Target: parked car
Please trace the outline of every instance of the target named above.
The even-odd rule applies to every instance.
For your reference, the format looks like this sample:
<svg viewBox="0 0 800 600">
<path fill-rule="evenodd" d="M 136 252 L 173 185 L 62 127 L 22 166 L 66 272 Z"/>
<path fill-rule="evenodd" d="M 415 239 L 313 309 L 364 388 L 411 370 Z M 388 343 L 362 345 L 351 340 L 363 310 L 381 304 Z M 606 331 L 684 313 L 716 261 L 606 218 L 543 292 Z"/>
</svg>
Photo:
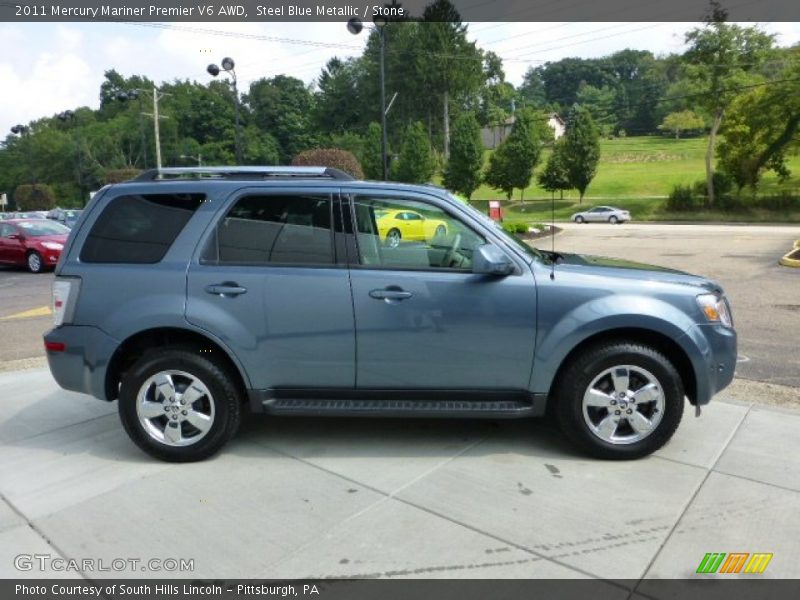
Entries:
<svg viewBox="0 0 800 600">
<path fill-rule="evenodd" d="M 48 268 L 56 265 L 69 233 L 69 229 L 60 224 L 40 219 L 12 219 L 0 222 L 0 263 L 27 267 L 33 273 L 39 273 Z"/>
<path fill-rule="evenodd" d="M 117 401 L 121 420 L 131 440 L 151 455 L 169 461 L 192 461 L 210 456 L 236 433 L 246 402 L 252 411 L 276 415 L 509 418 L 542 416 L 548 408 L 567 437 L 592 456 L 611 459 L 637 458 L 655 451 L 670 439 L 682 418 L 685 397 L 698 409 L 732 381 L 736 360 L 736 335 L 723 289 L 713 281 L 678 271 L 627 261 L 538 250 L 505 233 L 493 220 L 436 187 L 357 181 L 338 170 L 310 167 L 205 167 L 144 172 L 134 181 L 103 188 L 90 202 L 57 264 L 53 287 L 54 327 L 43 336 L 50 370 L 61 387 Z M 414 212 L 446 225 L 445 235 L 411 244 L 387 245 L 379 220 L 399 211 Z"/>
<path fill-rule="evenodd" d="M 445 221 L 411 210 L 379 210 L 376 219 L 381 238 L 391 247 L 397 247 L 403 240 L 410 241 L 430 241 L 436 238 L 445 236 L 447 232 L 447 225 Z"/>
<path fill-rule="evenodd" d="M 600 222 L 605 222 L 613 224 L 623 223 L 632 220 L 629 211 L 608 206 L 598 206 L 585 211 L 576 213 L 572 215 L 571 220 L 577 223 Z"/>
<path fill-rule="evenodd" d="M 38 211 L 27 211 L 25 212 L 18 212 L 8 213 L 6 219 L 42 219 L 46 218 L 46 212 Z"/>
<path fill-rule="evenodd" d="M 47 218 L 58 222 L 66 226 L 71 229 L 75 224 L 83 211 L 82 210 L 68 209 L 53 209 L 47 213 Z"/>
</svg>

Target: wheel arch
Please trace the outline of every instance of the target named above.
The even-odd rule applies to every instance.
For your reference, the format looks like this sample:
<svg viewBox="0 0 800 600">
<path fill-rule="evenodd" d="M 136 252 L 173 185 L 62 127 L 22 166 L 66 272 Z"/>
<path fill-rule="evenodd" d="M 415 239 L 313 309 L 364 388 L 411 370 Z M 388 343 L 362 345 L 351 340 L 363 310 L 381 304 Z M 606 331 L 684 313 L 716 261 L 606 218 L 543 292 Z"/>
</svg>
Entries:
<svg viewBox="0 0 800 600">
<path fill-rule="evenodd" d="M 220 342 L 198 331 L 174 327 L 157 327 L 138 332 L 125 339 L 117 348 L 109 361 L 105 379 L 105 395 L 108 400 L 113 400 L 118 397 L 120 381 L 126 370 L 147 350 L 154 347 L 161 348 L 169 346 L 186 346 L 194 348 L 199 352 L 211 357 L 227 370 L 235 378 L 244 398 L 249 387 L 249 381 L 242 367 L 227 348 Z"/>
<path fill-rule="evenodd" d="M 614 342 L 639 343 L 653 348 L 666 356 L 674 366 L 681 378 L 686 395 L 692 404 L 696 404 L 698 391 L 697 386 L 697 376 L 692 362 L 687 352 L 674 339 L 663 333 L 649 329 L 633 327 L 626 327 L 601 331 L 587 337 L 572 348 L 561 362 L 552 380 L 548 397 L 552 397 L 553 388 L 558 385 L 563 373 L 576 356 L 593 346 Z"/>
</svg>

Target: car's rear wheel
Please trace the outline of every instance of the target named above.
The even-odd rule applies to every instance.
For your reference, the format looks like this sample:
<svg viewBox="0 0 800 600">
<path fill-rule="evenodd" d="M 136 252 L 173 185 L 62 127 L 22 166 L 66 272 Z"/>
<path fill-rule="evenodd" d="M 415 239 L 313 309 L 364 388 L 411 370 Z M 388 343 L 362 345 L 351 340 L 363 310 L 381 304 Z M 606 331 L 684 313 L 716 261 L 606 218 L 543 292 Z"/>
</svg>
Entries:
<svg viewBox="0 0 800 600">
<path fill-rule="evenodd" d="M 608 220 L 610 224 L 617 224 L 618 222 L 618 217 L 617 217 L 613 215 L 611 216 L 610 216 Z"/>
<path fill-rule="evenodd" d="M 594 346 L 577 356 L 560 375 L 555 397 L 555 417 L 564 434 L 581 449 L 594 457 L 608 459 L 634 459 L 650 454 L 664 445 L 673 435 L 681 420 L 684 404 L 684 390 L 680 376 L 670 361 L 656 349 L 645 345 L 621 341 Z"/>
<path fill-rule="evenodd" d="M 147 351 L 122 377 L 119 398 L 119 414 L 126 432 L 139 447 L 150 455 L 165 461 L 186 462 L 201 460 L 217 452 L 237 431 L 240 420 L 241 392 L 230 374 L 191 348 L 177 347 Z"/>
<path fill-rule="evenodd" d="M 402 234 L 398 229 L 394 228 L 389 231 L 386 238 L 386 245 L 391 248 L 395 248 L 399 246 L 401 242 L 402 238 Z"/>
<path fill-rule="evenodd" d="M 580 224 L 585 222 L 585 220 L 583 216 L 578 215 L 574 219 L 576 223 Z"/>
<path fill-rule="evenodd" d="M 36 251 L 32 251 L 27 254 L 26 260 L 28 269 L 31 273 L 42 273 L 44 266 L 43 260 L 40 254 Z"/>
</svg>

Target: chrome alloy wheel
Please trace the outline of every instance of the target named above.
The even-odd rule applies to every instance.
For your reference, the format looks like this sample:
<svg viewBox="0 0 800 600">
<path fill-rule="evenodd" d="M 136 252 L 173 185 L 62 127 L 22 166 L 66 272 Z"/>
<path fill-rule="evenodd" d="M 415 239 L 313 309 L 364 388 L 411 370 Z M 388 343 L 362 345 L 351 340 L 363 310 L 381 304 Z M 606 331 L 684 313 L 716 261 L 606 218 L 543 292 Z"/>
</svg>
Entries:
<svg viewBox="0 0 800 600">
<path fill-rule="evenodd" d="M 166 445 L 180 447 L 192 445 L 204 437 L 210 430 L 214 421 L 215 413 L 213 397 L 204 383 L 189 373 L 176 370 L 160 371 L 146 380 L 139 390 L 136 402 L 136 411 L 141 425 L 151 438 Z"/>
<path fill-rule="evenodd" d="M 660 383 L 654 375 L 641 367 L 630 365 L 619 365 L 604 370 L 592 380 L 583 397 L 582 410 L 585 422 L 594 435 L 608 443 L 616 445 L 622 445 L 635 443 L 649 436 L 657 427 L 663 417 L 665 402 L 664 392 Z"/>
<path fill-rule="evenodd" d="M 30 272 L 37 273 L 42 270 L 42 260 L 39 254 L 35 252 L 31 252 L 27 258 L 27 262 Z"/>
</svg>

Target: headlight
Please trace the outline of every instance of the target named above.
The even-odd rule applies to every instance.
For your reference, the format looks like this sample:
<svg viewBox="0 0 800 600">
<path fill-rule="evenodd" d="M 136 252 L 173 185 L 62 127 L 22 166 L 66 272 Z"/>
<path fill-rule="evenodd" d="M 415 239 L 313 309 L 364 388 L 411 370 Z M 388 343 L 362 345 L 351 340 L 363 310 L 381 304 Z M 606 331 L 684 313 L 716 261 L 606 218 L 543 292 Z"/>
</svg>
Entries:
<svg viewBox="0 0 800 600">
<path fill-rule="evenodd" d="M 727 303 L 724 298 L 713 294 L 704 294 L 697 297 L 697 301 L 699 306 L 708 320 L 708 321 L 720 323 L 727 327 L 733 327 L 732 318 Z"/>
<path fill-rule="evenodd" d="M 64 245 L 59 243 L 53 242 L 44 242 L 43 241 L 42 246 L 50 250 L 63 250 Z"/>
</svg>

